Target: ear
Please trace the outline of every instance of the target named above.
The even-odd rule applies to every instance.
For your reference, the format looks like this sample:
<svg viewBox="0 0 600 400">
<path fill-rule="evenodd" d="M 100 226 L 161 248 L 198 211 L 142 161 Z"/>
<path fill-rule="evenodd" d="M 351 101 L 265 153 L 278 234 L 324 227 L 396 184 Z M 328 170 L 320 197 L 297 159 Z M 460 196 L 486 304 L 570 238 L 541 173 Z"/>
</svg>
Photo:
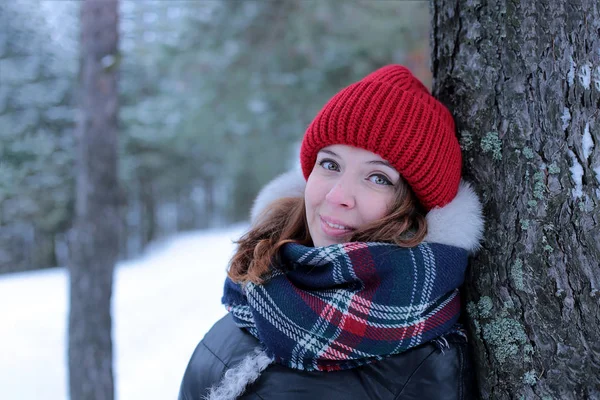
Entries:
<svg viewBox="0 0 600 400">
<path fill-rule="evenodd" d="M 428 227 L 428 232 L 424 241 L 449 245 L 462 248 L 473 253 L 479 249 L 483 234 L 484 222 L 481 204 L 477 195 L 469 183 L 461 179 L 458 192 L 454 199 L 444 207 L 431 209 L 426 216 Z M 251 211 L 251 223 L 255 224 L 262 213 L 271 202 L 280 198 L 289 197 L 303 197 L 306 183 L 300 170 L 296 169 L 287 172 L 277 177 L 265 186 L 258 194 Z"/>
</svg>

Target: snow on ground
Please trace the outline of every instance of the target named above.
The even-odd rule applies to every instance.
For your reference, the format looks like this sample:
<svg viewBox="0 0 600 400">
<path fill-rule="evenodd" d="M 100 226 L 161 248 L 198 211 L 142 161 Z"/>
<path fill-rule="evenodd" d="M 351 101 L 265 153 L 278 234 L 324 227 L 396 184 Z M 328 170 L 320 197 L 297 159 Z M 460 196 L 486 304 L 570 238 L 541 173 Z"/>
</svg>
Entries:
<svg viewBox="0 0 600 400">
<path fill-rule="evenodd" d="M 198 342 L 215 321 L 226 313 L 220 302 L 226 266 L 234 248 L 232 242 L 244 232 L 245 226 L 236 226 L 228 229 L 184 234 L 155 246 L 141 258 L 119 264 L 116 270 L 113 297 L 113 325 L 114 367 L 117 400 L 147 399 L 176 399 L 180 382 L 189 358 Z M 67 400 L 67 359 L 68 277 L 65 268 L 13 274 L 0 276 L 0 400 Z"/>
</svg>

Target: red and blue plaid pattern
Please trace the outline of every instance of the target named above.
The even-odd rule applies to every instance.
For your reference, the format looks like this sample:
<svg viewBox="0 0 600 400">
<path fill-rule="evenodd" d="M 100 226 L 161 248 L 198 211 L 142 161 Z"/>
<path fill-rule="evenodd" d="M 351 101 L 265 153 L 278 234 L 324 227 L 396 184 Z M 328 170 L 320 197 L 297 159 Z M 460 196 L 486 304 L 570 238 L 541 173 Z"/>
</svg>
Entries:
<svg viewBox="0 0 600 400">
<path fill-rule="evenodd" d="M 243 286 L 226 279 L 223 302 L 239 327 L 246 329 L 260 341 L 275 361 L 291 368 L 310 371 L 329 371 L 353 368 L 409 349 L 448 333 L 457 322 L 460 312 L 460 302 L 458 288 L 463 282 L 467 259 L 467 250 L 434 243 L 424 243 L 412 248 L 402 248 L 393 244 L 352 242 L 324 247 L 308 247 L 297 244 L 287 244 L 282 248 L 280 265 L 276 266 L 263 285 L 249 283 Z"/>
</svg>

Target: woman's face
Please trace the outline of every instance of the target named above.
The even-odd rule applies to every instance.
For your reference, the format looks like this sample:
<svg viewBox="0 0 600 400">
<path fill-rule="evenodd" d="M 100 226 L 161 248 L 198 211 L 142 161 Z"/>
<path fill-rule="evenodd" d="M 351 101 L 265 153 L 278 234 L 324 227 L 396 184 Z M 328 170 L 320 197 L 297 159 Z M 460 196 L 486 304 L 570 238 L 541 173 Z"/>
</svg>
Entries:
<svg viewBox="0 0 600 400">
<path fill-rule="evenodd" d="M 398 172 L 386 161 L 379 156 L 366 150 L 346 145 L 334 145 L 323 148 L 318 154 L 316 162 L 308 179 L 305 191 L 306 214 L 309 230 L 315 247 L 320 247 L 347 242 L 354 231 L 385 216 L 395 199 L 396 186 L 404 184 Z"/>
</svg>

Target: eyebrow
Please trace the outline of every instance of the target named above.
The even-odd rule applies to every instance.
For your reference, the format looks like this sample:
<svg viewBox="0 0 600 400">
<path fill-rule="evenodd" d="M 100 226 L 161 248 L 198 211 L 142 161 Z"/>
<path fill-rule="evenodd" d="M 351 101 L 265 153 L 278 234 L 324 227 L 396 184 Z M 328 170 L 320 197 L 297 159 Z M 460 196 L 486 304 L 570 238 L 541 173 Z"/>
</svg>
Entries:
<svg viewBox="0 0 600 400">
<path fill-rule="evenodd" d="M 371 160 L 373 161 L 368 161 L 367 164 L 374 165 L 380 165 L 391 168 L 391 169 L 395 170 L 395 168 L 388 162 L 384 160 Z M 340 158 L 340 156 L 334 152 L 330 150 L 329 150 L 324 149 L 319 151 L 319 153 L 324 153 Z"/>
<path fill-rule="evenodd" d="M 325 153 L 335 156 L 339 158 L 339 155 L 332 151 L 323 149 L 324 150 L 320 150 L 319 153 Z"/>
<path fill-rule="evenodd" d="M 395 170 L 395 168 L 388 162 L 384 160 L 372 160 L 374 161 L 370 161 L 366 164 L 379 165 L 380 165 L 388 167 Z"/>
</svg>

